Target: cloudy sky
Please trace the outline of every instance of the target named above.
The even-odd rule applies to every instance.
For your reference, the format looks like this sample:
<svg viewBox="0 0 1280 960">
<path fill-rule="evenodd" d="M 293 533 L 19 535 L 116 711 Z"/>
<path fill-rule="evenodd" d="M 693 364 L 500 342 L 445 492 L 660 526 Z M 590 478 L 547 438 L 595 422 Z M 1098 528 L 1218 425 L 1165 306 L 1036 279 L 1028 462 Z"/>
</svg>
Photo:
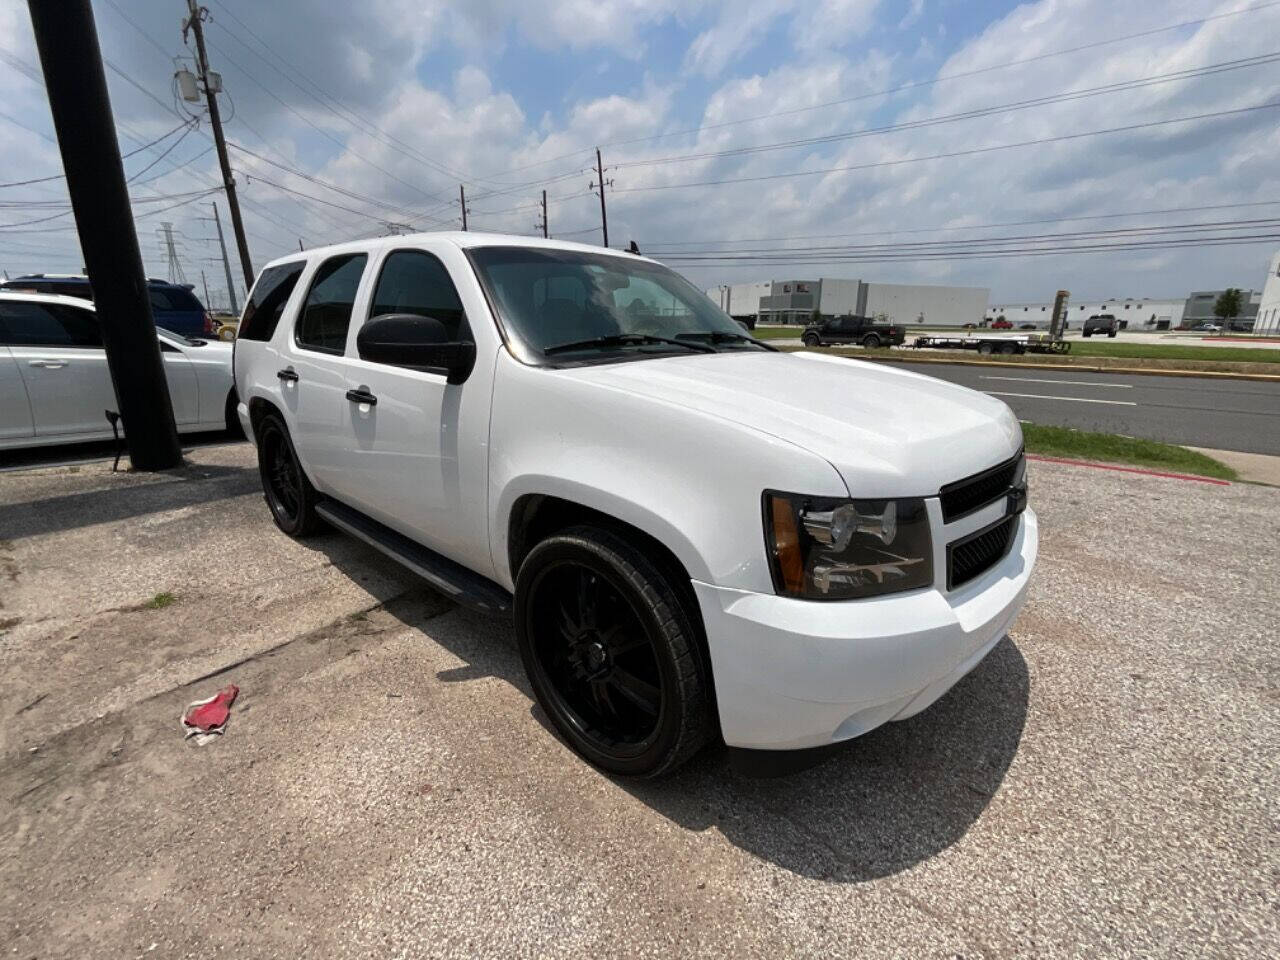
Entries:
<svg viewBox="0 0 1280 960">
<path fill-rule="evenodd" d="M 547 191 L 552 235 L 599 243 L 599 203 L 590 190 L 597 145 L 604 156 L 611 244 L 635 240 L 704 286 L 736 280 L 825 276 L 990 286 L 993 300 L 1046 299 L 1063 286 L 1076 297 L 1181 296 L 1192 288 L 1260 287 L 1280 219 L 1280 106 L 1280 37 L 1280 3 L 1263 0 L 1039 0 L 735 0 L 439 0 L 208 0 L 210 61 L 225 79 L 223 108 L 255 266 L 296 248 L 387 232 L 389 223 L 436 230 L 458 225 L 458 184 L 466 184 L 471 228 L 533 234 L 541 189 Z M 173 94 L 174 59 L 192 56 L 181 35 L 183 0 L 93 0 L 102 48 L 148 273 L 167 275 L 159 224 L 170 221 L 188 282 L 205 272 L 214 304 L 226 302 L 209 209 L 218 177 L 208 124 L 171 133 L 187 116 Z M 57 175 L 61 169 L 24 1 L 0 0 L 0 178 L 5 184 Z M 82 261 L 60 180 L 0 188 L 0 267 L 9 273 L 77 271 Z M 1206 237 L 1263 236 L 1249 245 L 1182 245 L 1064 254 L 1062 245 Z M 1068 241 L 1015 239 L 1092 231 L 1147 231 L 1163 225 L 1171 231 L 1109 234 Z"/>
</svg>

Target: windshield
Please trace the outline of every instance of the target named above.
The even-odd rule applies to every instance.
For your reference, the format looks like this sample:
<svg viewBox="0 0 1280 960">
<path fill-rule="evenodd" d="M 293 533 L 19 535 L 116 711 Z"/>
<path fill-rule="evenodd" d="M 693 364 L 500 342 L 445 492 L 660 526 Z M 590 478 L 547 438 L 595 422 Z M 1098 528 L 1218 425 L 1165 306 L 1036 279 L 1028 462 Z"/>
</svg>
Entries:
<svg viewBox="0 0 1280 960">
<path fill-rule="evenodd" d="M 499 313 L 515 349 L 526 362 L 543 362 L 547 356 L 575 360 L 650 354 L 690 353 L 761 348 L 741 327 L 687 281 L 669 269 L 638 259 L 585 252 L 516 247 L 479 247 L 468 252 Z"/>
</svg>

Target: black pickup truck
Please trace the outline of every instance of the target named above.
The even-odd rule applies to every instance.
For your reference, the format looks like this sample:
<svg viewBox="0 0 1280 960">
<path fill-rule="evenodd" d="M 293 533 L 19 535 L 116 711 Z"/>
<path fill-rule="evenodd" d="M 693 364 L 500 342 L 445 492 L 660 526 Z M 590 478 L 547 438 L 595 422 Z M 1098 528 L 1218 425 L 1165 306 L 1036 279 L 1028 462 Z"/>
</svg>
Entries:
<svg viewBox="0 0 1280 960">
<path fill-rule="evenodd" d="M 806 327 L 801 338 L 804 344 L 811 347 L 832 344 L 860 344 L 866 347 L 874 347 L 901 345 L 905 339 L 905 328 L 900 325 L 876 322 L 871 318 L 856 316 L 844 316 L 829 319 Z"/>
</svg>

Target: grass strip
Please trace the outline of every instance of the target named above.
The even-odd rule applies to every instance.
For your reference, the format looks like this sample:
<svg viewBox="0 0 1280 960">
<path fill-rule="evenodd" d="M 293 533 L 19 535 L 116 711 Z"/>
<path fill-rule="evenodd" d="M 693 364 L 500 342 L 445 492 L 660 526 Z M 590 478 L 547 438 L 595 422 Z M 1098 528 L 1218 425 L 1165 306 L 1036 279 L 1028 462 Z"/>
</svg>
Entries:
<svg viewBox="0 0 1280 960">
<path fill-rule="evenodd" d="M 1123 464 L 1227 480 L 1238 480 L 1238 475 L 1232 468 L 1204 454 L 1179 446 L 1151 440 L 1044 425 L 1024 423 L 1022 427 L 1027 452 L 1049 456 Z"/>
</svg>

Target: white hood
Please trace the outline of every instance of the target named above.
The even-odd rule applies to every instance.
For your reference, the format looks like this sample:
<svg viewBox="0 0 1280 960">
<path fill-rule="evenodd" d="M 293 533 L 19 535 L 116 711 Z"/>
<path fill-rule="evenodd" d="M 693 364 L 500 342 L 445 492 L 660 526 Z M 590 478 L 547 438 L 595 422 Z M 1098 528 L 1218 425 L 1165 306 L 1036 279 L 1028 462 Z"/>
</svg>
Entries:
<svg viewBox="0 0 1280 960">
<path fill-rule="evenodd" d="M 936 494 L 941 486 L 983 470 L 1013 456 L 1022 443 L 1019 423 L 1005 403 L 976 391 L 888 365 L 803 352 L 785 354 L 728 352 L 713 356 L 675 357 L 578 368 L 562 372 L 607 386 L 683 406 L 748 426 L 798 445 L 828 460 L 841 474 L 852 496 L 869 498 Z"/>
</svg>

